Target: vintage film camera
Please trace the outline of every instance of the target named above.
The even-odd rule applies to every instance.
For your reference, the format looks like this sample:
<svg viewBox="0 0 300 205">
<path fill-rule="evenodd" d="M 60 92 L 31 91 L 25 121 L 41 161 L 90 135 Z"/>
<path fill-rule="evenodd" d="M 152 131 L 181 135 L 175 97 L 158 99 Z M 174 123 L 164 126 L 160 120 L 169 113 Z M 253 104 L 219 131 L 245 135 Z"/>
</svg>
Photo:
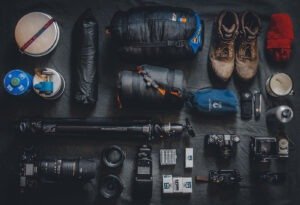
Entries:
<svg viewBox="0 0 300 205">
<path fill-rule="evenodd" d="M 236 185 L 240 183 L 242 179 L 239 171 L 235 169 L 232 170 L 210 170 L 209 173 L 208 177 L 202 176 L 196 176 L 196 181 L 199 182 L 206 182 L 214 184 L 225 185 Z"/>
<path fill-rule="evenodd" d="M 221 156 L 226 159 L 230 158 L 235 152 L 236 148 L 236 144 L 240 141 L 240 137 L 236 135 L 226 134 L 209 134 L 211 135 L 206 135 L 205 140 L 205 145 L 210 148 L 215 150 L 218 151 Z"/>
<path fill-rule="evenodd" d="M 264 171 L 266 172 L 256 173 L 255 177 L 259 182 L 263 182 L 271 184 L 278 184 L 282 183 L 286 180 L 287 176 L 286 173 L 280 172 L 276 172 Z"/>
<path fill-rule="evenodd" d="M 278 139 L 273 137 L 251 137 L 250 146 L 250 156 L 252 160 L 262 162 L 268 162 L 272 159 L 285 158 L 287 158 L 289 154 L 289 143 L 287 138 L 283 137 Z"/>
</svg>

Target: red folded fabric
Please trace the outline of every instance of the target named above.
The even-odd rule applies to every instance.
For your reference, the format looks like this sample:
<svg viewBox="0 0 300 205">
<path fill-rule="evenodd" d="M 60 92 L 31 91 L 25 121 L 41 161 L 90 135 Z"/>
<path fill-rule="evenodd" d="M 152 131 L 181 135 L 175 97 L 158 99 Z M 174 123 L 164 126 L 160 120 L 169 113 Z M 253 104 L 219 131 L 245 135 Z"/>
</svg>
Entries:
<svg viewBox="0 0 300 205">
<path fill-rule="evenodd" d="M 284 13 L 277 13 L 279 14 L 274 14 L 271 16 L 271 20 L 269 28 L 267 34 L 267 43 L 266 48 L 269 53 L 270 53 L 274 60 L 278 62 L 285 61 L 289 60 L 291 55 L 292 49 L 291 51 L 292 45 L 292 43 L 294 39 L 294 30 L 292 21 L 289 15 Z"/>
</svg>

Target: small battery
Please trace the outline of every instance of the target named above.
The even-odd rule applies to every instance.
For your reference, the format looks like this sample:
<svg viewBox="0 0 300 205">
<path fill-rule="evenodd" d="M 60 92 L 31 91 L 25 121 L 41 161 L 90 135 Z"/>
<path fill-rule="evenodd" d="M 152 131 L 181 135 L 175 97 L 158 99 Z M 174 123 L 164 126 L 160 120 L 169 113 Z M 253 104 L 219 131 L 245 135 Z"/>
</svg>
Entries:
<svg viewBox="0 0 300 205">
<path fill-rule="evenodd" d="M 161 149 L 160 152 L 160 164 L 161 166 L 170 165 L 176 165 L 177 156 L 176 151 L 176 149 Z"/>
<path fill-rule="evenodd" d="M 173 177 L 173 193 L 182 193 L 183 190 L 182 177 Z"/>
<path fill-rule="evenodd" d="M 190 177 L 183 177 L 182 180 L 182 192 L 183 194 L 187 194 L 192 193 L 192 178 Z"/>
<path fill-rule="evenodd" d="M 161 176 L 163 177 L 163 193 L 165 194 L 169 194 L 173 193 L 173 179 L 172 175 L 165 175 Z"/>
<path fill-rule="evenodd" d="M 185 151 L 185 168 L 193 168 L 193 148 L 186 148 Z"/>
</svg>

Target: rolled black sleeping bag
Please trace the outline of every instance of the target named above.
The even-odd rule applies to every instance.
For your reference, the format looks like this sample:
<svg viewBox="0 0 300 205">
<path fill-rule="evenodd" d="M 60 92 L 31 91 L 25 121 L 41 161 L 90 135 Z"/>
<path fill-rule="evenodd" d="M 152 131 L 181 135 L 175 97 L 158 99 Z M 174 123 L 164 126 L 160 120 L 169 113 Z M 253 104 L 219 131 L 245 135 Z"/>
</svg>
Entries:
<svg viewBox="0 0 300 205">
<path fill-rule="evenodd" d="M 81 15 L 75 25 L 74 32 L 73 40 L 74 46 L 73 53 L 74 77 L 73 81 L 74 85 L 74 98 L 77 103 L 84 104 L 95 104 L 97 100 L 98 90 L 98 77 L 97 73 L 98 55 L 98 26 L 97 22 L 90 9 L 88 9 Z"/>
<path fill-rule="evenodd" d="M 194 56 L 202 47 L 203 41 L 203 23 L 200 18 L 200 16 L 191 9 L 165 6 L 151 6 L 149 7 L 139 7 L 130 9 L 127 11 L 118 11 L 112 18 L 110 26 L 107 28 L 112 37 L 113 41 L 119 46 L 118 50 L 122 57 L 135 60 L 160 58 L 161 59 L 171 58 L 172 60 L 182 58 Z"/>
<path fill-rule="evenodd" d="M 185 84 L 186 84 L 182 70 L 176 69 L 170 69 L 162 67 L 147 65 L 138 66 L 135 70 L 126 70 L 119 73 L 117 86 L 118 88 L 118 98 L 119 104 L 123 107 L 131 107 L 135 106 L 142 107 L 173 107 L 177 108 L 182 106 L 184 102 L 183 98 L 183 94 L 185 89 Z"/>
</svg>

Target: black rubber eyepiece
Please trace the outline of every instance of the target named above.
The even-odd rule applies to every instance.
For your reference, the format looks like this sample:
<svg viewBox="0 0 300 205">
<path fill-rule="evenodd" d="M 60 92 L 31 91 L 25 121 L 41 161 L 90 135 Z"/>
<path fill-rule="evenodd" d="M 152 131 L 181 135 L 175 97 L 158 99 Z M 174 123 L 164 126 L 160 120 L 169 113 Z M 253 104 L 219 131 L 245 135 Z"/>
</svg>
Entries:
<svg viewBox="0 0 300 205">
<path fill-rule="evenodd" d="M 117 168 L 122 166 L 125 159 L 125 155 L 124 153 L 119 146 L 114 145 L 106 149 L 102 152 L 102 161 L 106 167 L 113 168 Z"/>
<path fill-rule="evenodd" d="M 100 185 L 100 193 L 103 198 L 108 199 L 113 199 L 119 197 L 123 190 L 123 185 L 119 177 L 118 177 L 114 175 L 107 175 L 101 180 Z"/>
</svg>

